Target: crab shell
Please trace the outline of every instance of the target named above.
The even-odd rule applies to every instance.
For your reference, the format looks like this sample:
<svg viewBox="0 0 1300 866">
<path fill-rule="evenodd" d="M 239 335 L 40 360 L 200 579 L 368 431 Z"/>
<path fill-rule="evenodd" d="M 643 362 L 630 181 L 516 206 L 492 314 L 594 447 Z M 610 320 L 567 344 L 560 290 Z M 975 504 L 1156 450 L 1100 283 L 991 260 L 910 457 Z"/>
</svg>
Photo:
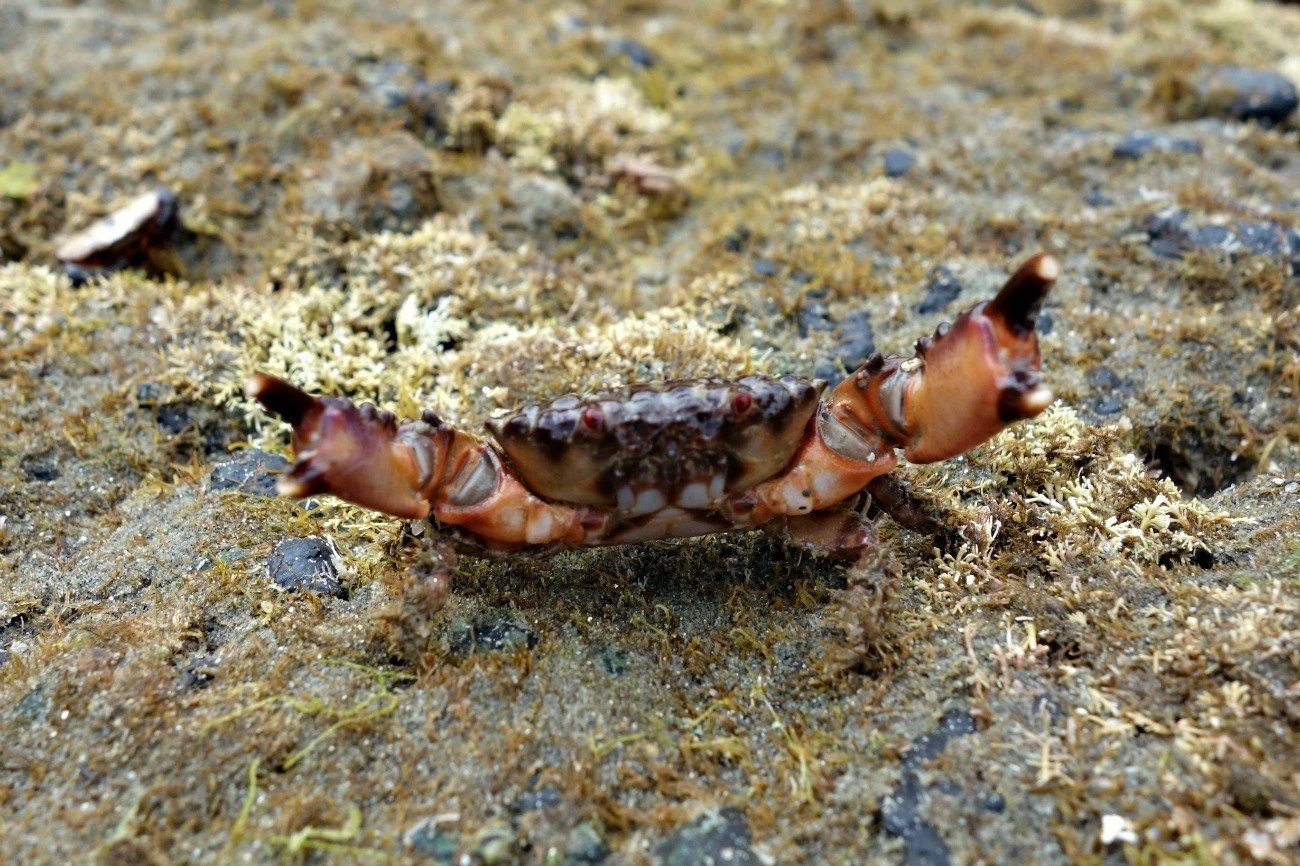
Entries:
<svg viewBox="0 0 1300 866">
<path fill-rule="evenodd" d="M 671 505 L 692 510 L 716 508 L 730 495 L 748 489 L 782 471 L 794 457 L 826 383 L 820 380 L 752 375 L 733 380 L 717 378 L 677 380 L 655 385 L 637 385 L 580 396 L 566 395 L 489 421 L 486 425 L 513 468 L 535 494 L 552 501 L 615 509 L 625 517 L 649 514 Z"/>
</svg>

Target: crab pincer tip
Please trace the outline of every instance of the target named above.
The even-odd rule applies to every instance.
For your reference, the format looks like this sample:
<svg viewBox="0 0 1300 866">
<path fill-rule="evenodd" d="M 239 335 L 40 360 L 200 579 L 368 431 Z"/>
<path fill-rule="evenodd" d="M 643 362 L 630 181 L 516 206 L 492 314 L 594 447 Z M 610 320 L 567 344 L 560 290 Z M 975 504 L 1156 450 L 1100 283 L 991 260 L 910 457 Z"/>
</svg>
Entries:
<svg viewBox="0 0 1300 866">
<path fill-rule="evenodd" d="M 999 312 L 1006 323 L 1015 330 L 1026 333 L 1033 330 L 1036 318 L 1043 302 L 1051 287 L 1061 274 L 1061 266 L 1058 259 L 1047 253 L 1039 253 L 1022 264 L 1012 275 L 990 304 L 990 309 Z"/>
<path fill-rule="evenodd" d="M 261 372 L 252 374 L 245 386 L 245 392 L 249 397 L 258 401 L 269 411 L 296 427 L 318 403 L 317 399 L 304 391 L 279 378 Z"/>
</svg>

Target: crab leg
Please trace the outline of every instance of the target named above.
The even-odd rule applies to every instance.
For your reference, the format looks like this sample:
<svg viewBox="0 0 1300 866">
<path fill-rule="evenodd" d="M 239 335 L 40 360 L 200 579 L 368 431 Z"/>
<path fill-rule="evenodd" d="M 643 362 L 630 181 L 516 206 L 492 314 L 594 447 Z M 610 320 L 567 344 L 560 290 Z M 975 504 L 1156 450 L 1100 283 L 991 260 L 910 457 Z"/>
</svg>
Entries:
<svg viewBox="0 0 1300 866">
<path fill-rule="evenodd" d="M 293 426 L 296 463 L 279 481 L 280 493 L 298 498 L 328 493 L 358 505 L 408 519 L 432 518 L 468 529 L 505 546 L 582 540 L 588 532 L 604 530 L 606 518 L 587 509 L 545 502 L 528 491 L 501 462 L 495 452 L 426 411 L 420 420 L 397 424 L 395 416 L 366 403 L 358 407 L 345 399 L 313 396 L 276 377 L 258 373 L 249 380 L 245 392 Z"/>
</svg>

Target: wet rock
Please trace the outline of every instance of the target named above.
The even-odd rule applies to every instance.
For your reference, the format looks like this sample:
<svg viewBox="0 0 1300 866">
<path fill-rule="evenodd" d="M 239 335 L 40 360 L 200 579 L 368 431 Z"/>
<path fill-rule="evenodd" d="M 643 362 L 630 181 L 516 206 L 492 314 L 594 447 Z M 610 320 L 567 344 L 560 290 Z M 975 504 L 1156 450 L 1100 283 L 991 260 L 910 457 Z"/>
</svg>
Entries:
<svg viewBox="0 0 1300 866">
<path fill-rule="evenodd" d="M 456 863 L 459 851 L 458 842 L 456 836 L 439 825 L 436 818 L 427 818 L 420 821 L 406 833 L 404 842 L 407 849 L 418 861 L 450 866 Z"/>
<path fill-rule="evenodd" d="M 304 210 L 318 214 L 324 222 L 372 231 L 393 231 L 410 229 L 438 211 L 440 207 L 430 155 L 417 138 L 403 130 L 378 138 L 358 140 L 348 145 L 338 145 L 328 160 L 312 168 L 310 182 L 303 184 Z"/>
<path fill-rule="evenodd" d="M 328 542 L 318 537 L 307 537 L 283 540 L 275 546 L 268 561 L 268 571 L 274 586 L 285 591 L 309 591 L 322 595 L 345 598 L 347 594 L 339 579 L 338 555 Z"/>
<path fill-rule="evenodd" d="M 540 174 L 526 174 L 511 177 L 506 186 L 505 197 L 506 210 L 502 217 L 502 228 L 511 231 L 519 231 L 531 237 L 542 239 L 575 238 L 581 229 L 581 207 L 577 196 L 560 180 Z"/>
<path fill-rule="evenodd" d="M 993 794 L 984 799 L 981 805 L 987 811 L 994 813 L 1001 813 L 1005 811 L 1006 807 L 1006 803 L 1004 797 L 999 794 Z"/>
<path fill-rule="evenodd" d="M 661 866 L 744 866 L 761 862 L 751 847 L 751 835 L 744 812 L 737 808 L 729 807 L 702 816 L 678 828 L 668 839 L 656 846 L 651 861 Z"/>
<path fill-rule="evenodd" d="M 450 648 L 454 655 L 465 656 L 475 652 L 493 652 L 508 651 L 520 647 L 533 648 L 538 640 L 537 635 L 518 623 L 510 616 L 490 613 L 479 617 L 470 623 L 461 623 L 452 627 L 450 631 Z"/>
<path fill-rule="evenodd" d="M 124 268 L 149 263 L 151 253 L 169 244 L 173 239 L 180 224 L 178 198 L 173 192 L 165 188 L 159 188 L 143 195 L 83 231 L 68 238 L 58 247 L 55 254 L 74 285 L 79 285 L 96 276 L 105 275 Z"/>
<path fill-rule="evenodd" d="M 913 153 L 902 149 L 890 149 L 884 155 L 883 163 L 886 175 L 892 178 L 898 178 L 907 175 L 916 164 L 917 158 Z"/>
<path fill-rule="evenodd" d="M 1137 131 L 1128 134 L 1116 144 L 1113 150 L 1113 157 L 1123 159 L 1139 159 L 1151 153 L 1170 153 L 1198 155 L 1204 151 L 1198 141 L 1187 137 L 1177 136 L 1161 131 Z"/>
<path fill-rule="evenodd" d="M 60 476 L 57 460 L 54 454 L 48 452 L 40 454 L 27 456 L 20 462 L 24 476 L 27 480 L 35 482 L 52 482 Z"/>
<path fill-rule="evenodd" d="M 598 866 L 608 859 L 610 851 L 608 846 L 598 830 L 591 823 L 582 823 L 573 828 L 568 835 L 565 845 L 565 854 L 561 863 L 565 866 Z"/>
<path fill-rule="evenodd" d="M 233 458 L 214 467 L 210 476 L 211 489 L 215 491 L 236 491 L 268 497 L 276 495 L 276 478 L 291 465 L 284 457 L 259 450 L 251 449 L 237 453 Z"/>
<path fill-rule="evenodd" d="M 1284 123 L 1300 104 L 1296 86 L 1288 77 L 1275 71 L 1237 66 L 1208 67 L 1194 85 L 1195 102 L 1194 116 L 1223 116 L 1239 121 L 1255 121 L 1268 126 Z"/>
<path fill-rule="evenodd" d="M 945 309 L 960 296 L 963 286 L 947 268 L 939 267 L 932 275 L 926 289 L 926 297 L 915 307 L 918 313 L 926 314 L 939 312 Z"/>
<path fill-rule="evenodd" d="M 936 829 L 922 818 L 920 813 L 926 794 L 926 787 L 921 780 L 920 773 L 924 765 L 942 753 L 951 739 L 973 733 L 976 729 L 974 719 L 964 711 L 951 710 L 942 717 L 935 729 L 914 741 L 912 749 L 904 755 L 901 763 L 899 783 L 883 803 L 881 809 L 881 822 L 887 833 L 902 838 L 905 848 L 905 862 L 909 864 L 948 864 L 950 860 L 948 848 Z"/>
</svg>

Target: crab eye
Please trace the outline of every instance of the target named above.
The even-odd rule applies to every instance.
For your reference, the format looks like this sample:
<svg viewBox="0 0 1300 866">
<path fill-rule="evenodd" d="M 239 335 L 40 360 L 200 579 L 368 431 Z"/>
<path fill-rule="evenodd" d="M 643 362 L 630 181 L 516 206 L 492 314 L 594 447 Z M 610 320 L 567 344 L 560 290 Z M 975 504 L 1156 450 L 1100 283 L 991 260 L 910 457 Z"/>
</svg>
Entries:
<svg viewBox="0 0 1300 866">
<path fill-rule="evenodd" d="M 742 415 L 749 411 L 753 404 L 753 399 L 751 395 L 742 392 L 735 395 L 732 399 L 732 410 L 737 415 Z"/>
<path fill-rule="evenodd" d="M 604 430 L 605 420 L 603 412 L 599 408 L 593 407 L 587 407 L 582 414 L 582 422 L 585 427 L 593 432 L 599 433 Z"/>
</svg>

